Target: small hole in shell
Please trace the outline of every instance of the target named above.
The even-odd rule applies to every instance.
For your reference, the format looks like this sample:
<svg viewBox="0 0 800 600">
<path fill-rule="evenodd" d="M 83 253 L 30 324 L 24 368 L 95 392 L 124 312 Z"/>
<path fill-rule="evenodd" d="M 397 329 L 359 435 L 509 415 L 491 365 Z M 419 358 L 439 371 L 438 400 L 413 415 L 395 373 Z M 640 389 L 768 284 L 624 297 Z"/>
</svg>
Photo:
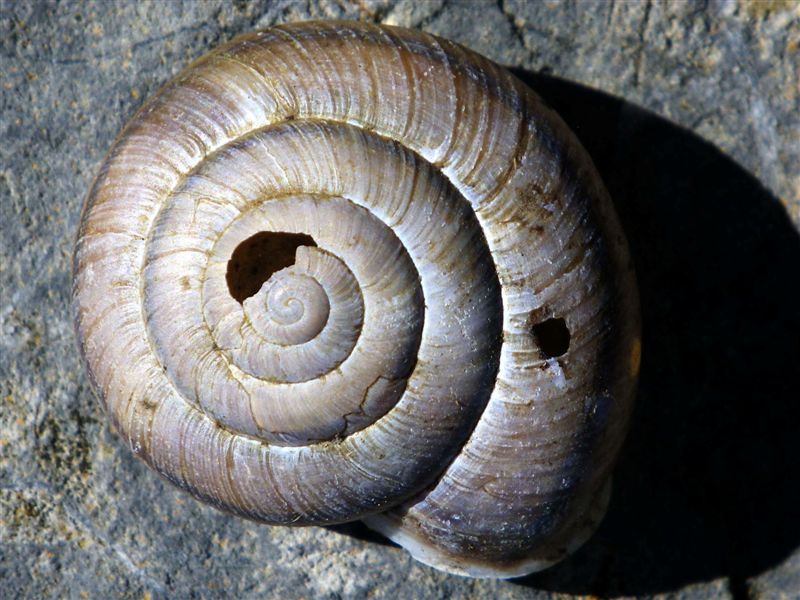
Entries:
<svg viewBox="0 0 800 600">
<path fill-rule="evenodd" d="M 532 333 L 541 352 L 544 358 L 553 358 L 564 355 L 568 351 L 571 337 L 570 332 L 563 318 L 550 318 L 532 326 Z"/>
<path fill-rule="evenodd" d="M 297 247 L 303 246 L 315 247 L 317 245 L 311 236 L 299 233 L 275 232 L 259 232 L 239 244 L 235 249 L 227 265 L 226 280 L 231 296 L 240 303 L 257 293 L 263 284 L 276 272 L 294 264 Z"/>
</svg>

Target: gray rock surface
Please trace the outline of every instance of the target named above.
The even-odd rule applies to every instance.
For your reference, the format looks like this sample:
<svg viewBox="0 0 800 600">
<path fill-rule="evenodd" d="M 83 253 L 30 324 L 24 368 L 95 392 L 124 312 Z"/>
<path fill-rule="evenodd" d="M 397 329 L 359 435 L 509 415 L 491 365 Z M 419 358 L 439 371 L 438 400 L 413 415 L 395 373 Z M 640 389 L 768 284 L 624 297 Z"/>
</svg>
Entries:
<svg viewBox="0 0 800 600">
<path fill-rule="evenodd" d="M 800 407 L 800 309 L 800 6 L 791 0 L 711 2 L 465 2 L 393 0 L 286 2 L 0 2 L 0 532 L 0 578 L 3 597 L 136 598 L 359 598 L 558 598 L 579 595 L 697 598 L 800 598 Z M 642 292 L 645 339 L 641 392 L 607 520 L 593 540 L 573 557 L 550 571 L 518 581 L 471 580 L 446 575 L 418 564 L 394 546 L 378 543 L 359 527 L 290 529 L 264 527 L 220 513 L 169 486 L 136 460 L 110 430 L 82 372 L 68 309 L 71 250 L 83 197 L 114 136 L 142 102 L 195 57 L 239 32 L 307 18 L 361 18 L 422 29 L 456 40 L 510 66 L 560 111 L 593 155 L 613 195 L 632 246 Z"/>
</svg>

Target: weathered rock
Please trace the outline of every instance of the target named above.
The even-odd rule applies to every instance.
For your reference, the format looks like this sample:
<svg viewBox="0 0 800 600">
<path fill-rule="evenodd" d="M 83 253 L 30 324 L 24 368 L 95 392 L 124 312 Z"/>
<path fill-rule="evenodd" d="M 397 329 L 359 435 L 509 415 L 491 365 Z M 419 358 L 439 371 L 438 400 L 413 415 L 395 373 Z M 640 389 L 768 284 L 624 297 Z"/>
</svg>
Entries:
<svg viewBox="0 0 800 600">
<path fill-rule="evenodd" d="M 672 592 L 684 598 L 800 596 L 800 473 L 800 404 L 800 310 L 800 7 L 791 1 L 686 3 L 436 2 L 414 1 L 201 3 L 19 3 L 0 0 L 0 499 L 0 576 L 4 596 L 35 597 L 397 597 L 554 597 L 574 593 L 650 596 Z M 633 250 L 642 296 L 645 342 L 640 398 L 607 520 L 587 547 L 554 569 L 518 582 L 475 581 L 449 576 L 418 564 L 397 548 L 359 539 L 364 530 L 284 529 L 265 527 L 222 514 L 173 489 L 138 462 L 111 432 L 82 372 L 68 310 L 70 256 L 81 205 L 94 173 L 117 132 L 147 96 L 205 50 L 244 31 L 308 17 L 365 19 L 425 29 L 468 45 L 517 71 L 562 113 L 595 158 L 615 200 Z"/>
</svg>

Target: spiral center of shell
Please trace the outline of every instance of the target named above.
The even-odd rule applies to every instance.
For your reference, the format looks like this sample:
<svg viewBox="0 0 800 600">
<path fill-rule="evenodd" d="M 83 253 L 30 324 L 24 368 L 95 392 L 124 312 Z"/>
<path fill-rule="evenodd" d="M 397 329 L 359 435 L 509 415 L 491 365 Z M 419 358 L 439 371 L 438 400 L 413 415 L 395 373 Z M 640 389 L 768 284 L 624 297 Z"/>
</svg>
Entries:
<svg viewBox="0 0 800 600">
<path fill-rule="evenodd" d="M 328 320 L 330 312 L 330 303 L 325 290 L 315 279 L 291 267 L 274 274 L 262 287 L 256 295 L 246 300 L 243 304 L 245 314 L 256 332 L 267 342 L 284 346 L 302 344 L 314 339 L 324 328 Z M 307 248 L 302 248 L 303 252 L 308 252 Z"/>
</svg>

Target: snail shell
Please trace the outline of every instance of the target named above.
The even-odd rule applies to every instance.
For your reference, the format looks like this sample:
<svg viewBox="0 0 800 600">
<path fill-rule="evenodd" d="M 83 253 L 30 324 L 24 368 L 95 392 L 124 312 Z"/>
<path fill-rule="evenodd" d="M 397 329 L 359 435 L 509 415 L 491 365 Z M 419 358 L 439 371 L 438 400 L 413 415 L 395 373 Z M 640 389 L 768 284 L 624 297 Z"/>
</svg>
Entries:
<svg viewBox="0 0 800 600">
<path fill-rule="evenodd" d="M 79 338 L 91 380 L 114 425 L 136 455 L 177 485 L 219 508 L 272 525 L 333 524 L 362 518 L 427 564 L 465 575 L 511 577 L 541 569 L 563 558 L 589 537 L 605 510 L 612 466 L 626 430 L 639 363 L 637 296 L 626 246 L 607 194 L 588 157 L 556 115 L 507 71 L 469 50 L 426 33 L 357 23 L 326 22 L 287 25 L 243 36 L 199 59 L 148 101 L 126 126 L 101 168 L 84 207 L 74 258 L 73 306 Z"/>
</svg>

